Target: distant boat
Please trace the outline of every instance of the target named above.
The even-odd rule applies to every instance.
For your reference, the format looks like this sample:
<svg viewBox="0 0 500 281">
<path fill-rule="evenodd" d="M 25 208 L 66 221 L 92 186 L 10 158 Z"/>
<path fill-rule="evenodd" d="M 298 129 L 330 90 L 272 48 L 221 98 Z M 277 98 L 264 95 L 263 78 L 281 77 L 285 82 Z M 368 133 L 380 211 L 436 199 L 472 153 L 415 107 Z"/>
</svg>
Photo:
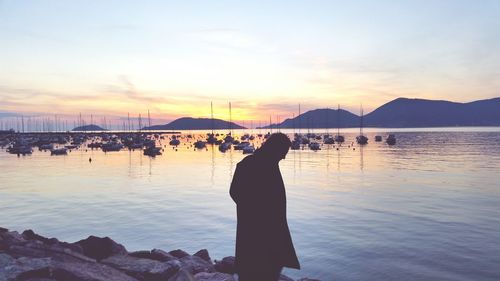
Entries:
<svg viewBox="0 0 500 281">
<path fill-rule="evenodd" d="M 194 145 L 197 149 L 202 149 L 206 147 L 206 142 L 199 140 L 195 142 Z"/>
<path fill-rule="evenodd" d="M 254 153 L 255 149 L 253 145 L 249 145 L 245 146 L 242 150 L 243 150 L 243 154 L 249 154 Z"/>
<path fill-rule="evenodd" d="M 169 143 L 169 144 L 173 146 L 177 146 L 181 143 L 180 142 L 174 135 Z"/>
<path fill-rule="evenodd" d="M 387 137 L 386 142 L 389 145 L 394 145 L 396 144 L 396 140 L 395 135 L 391 134 Z"/>
<path fill-rule="evenodd" d="M 230 143 L 232 142 L 223 142 L 225 143 L 221 143 L 218 148 L 220 148 L 218 149 L 222 152 L 226 152 L 229 148 L 230 149 L 232 144 Z"/>
<path fill-rule="evenodd" d="M 56 149 L 52 149 L 51 151 L 51 155 L 67 155 L 67 149 L 65 148 L 58 148 Z"/>
<path fill-rule="evenodd" d="M 368 139 L 367 137 L 363 135 L 363 109 L 361 108 L 360 125 L 360 136 L 359 134 L 356 138 L 357 143 L 361 145 L 366 145 L 368 143 Z"/>
<path fill-rule="evenodd" d="M 250 143 L 246 141 L 244 141 L 240 143 L 235 145 L 234 148 L 234 150 L 243 150 L 245 147 L 250 145 Z"/>
<path fill-rule="evenodd" d="M 309 148 L 314 151 L 320 150 L 321 148 L 320 149 L 320 144 L 316 142 L 312 142 L 309 144 Z"/>
<path fill-rule="evenodd" d="M 124 146 L 120 143 L 114 142 L 107 142 L 109 143 L 102 144 L 102 146 L 101 147 L 104 152 L 115 151 L 120 151 L 123 147 Z"/>
<path fill-rule="evenodd" d="M 340 105 L 338 105 L 337 116 L 337 134 L 335 138 L 335 142 L 339 143 L 343 143 L 345 141 L 344 136 L 340 135 Z"/>
<path fill-rule="evenodd" d="M 325 144 L 334 144 L 335 142 L 334 138 L 328 135 L 326 135 L 325 137 L 324 135 L 323 142 Z"/>
<path fill-rule="evenodd" d="M 161 155 L 161 149 L 160 147 L 150 146 L 143 150 L 144 155 L 145 155 L 149 156 L 154 157 L 158 155 Z"/>
<path fill-rule="evenodd" d="M 32 154 L 33 151 L 31 145 L 29 145 L 25 139 L 20 138 L 13 144 L 8 148 L 7 147 L 7 152 L 9 152 L 11 154 L 20 154 L 24 155 L 28 154 Z"/>
</svg>

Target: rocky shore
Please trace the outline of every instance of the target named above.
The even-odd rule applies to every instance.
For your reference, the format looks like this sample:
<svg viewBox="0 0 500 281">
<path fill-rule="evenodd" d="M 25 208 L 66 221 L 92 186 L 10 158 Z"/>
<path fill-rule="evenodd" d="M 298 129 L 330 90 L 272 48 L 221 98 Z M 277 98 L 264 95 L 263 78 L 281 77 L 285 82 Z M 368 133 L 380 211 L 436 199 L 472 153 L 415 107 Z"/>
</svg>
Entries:
<svg viewBox="0 0 500 281">
<path fill-rule="evenodd" d="M 191 255 L 180 249 L 174 250 L 168 252 L 158 249 L 130 252 L 122 245 L 107 237 L 103 238 L 92 236 L 74 243 L 62 242 L 55 238 L 47 238 L 37 234 L 30 229 L 20 233 L 0 227 L 0 281 L 162 281 L 237 281 L 234 266 L 234 257 L 229 256 L 219 260 L 212 260 L 207 250 L 203 249 Z M 279 281 L 295 281 L 282 274 Z M 320 281 L 313 279 L 303 278 L 296 281 Z"/>
</svg>

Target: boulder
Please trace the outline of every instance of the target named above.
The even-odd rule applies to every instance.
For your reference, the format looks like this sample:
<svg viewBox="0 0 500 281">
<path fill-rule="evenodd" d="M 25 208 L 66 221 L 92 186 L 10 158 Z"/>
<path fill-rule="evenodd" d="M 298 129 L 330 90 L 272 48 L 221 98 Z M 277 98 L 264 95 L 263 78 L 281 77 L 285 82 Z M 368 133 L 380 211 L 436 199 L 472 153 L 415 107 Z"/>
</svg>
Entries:
<svg viewBox="0 0 500 281">
<path fill-rule="evenodd" d="M 235 257 L 233 256 L 229 256 L 224 258 L 220 261 L 215 261 L 215 269 L 219 272 L 225 273 L 232 274 L 236 273 L 235 262 Z"/>
<path fill-rule="evenodd" d="M 23 236 L 16 231 L 8 232 L 0 232 L 0 241 L 2 241 L 2 244 L 6 245 L 21 244 L 26 242 L 26 241 Z"/>
<path fill-rule="evenodd" d="M 27 240 L 37 240 L 42 242 L 45 244 L 49 244 L 56 243 L 59 241 L 55 238 L 52 238 L 50 239 L 37 234 L 32 230 L 30 228 L 29 230 L 25 230 L 22 234 L 23 238 Z"/>
<path fill-rule="evenodd" d="M 217 272 L 213 273 L 204 272 L 200 272 L 194 276 L 196 281 L 235 281 L 233 275 L 224 273 Z"/>
<path fill-rule="evenodd" d="M 183 269 L 180 269 L 175 275 L 168 279 L 168 281 L 195 281 L 195 279 L 194 275 L 187 271 Z"/>
<path fill-rule="evenodd" d="M 179 259 L 185 257 L 185 256 L 189 256 L 189 254 L 184 251 L 180 249 L 175 250 L 171 251 L 170 250 L 169 254 Z"/>
<path fill-rule="evenodd" d="M 128 254 L 124 246 L 117 243 L 108 237 L 103 238 L 94 236 L 89 236 L 87 239 L 81 240 L 73 244 L 79 245 L 83 249 L 83 254 L 99 261 L 106 258 L 111 256 L 120 254 L 124 255 Z"/>
<path fill-rule="evenodd" d="M 279 281 L 294 281 L 293 279 L 285 275 L 281 274 L 280 275 Z"/>
<path fill-rule="evenodd" d="M 210 257 L 207 249 L 204 249 L 200 250 L 193 255 L 194 256 L 200 257 L 201 258 L 206 261 L 210 263 L 212 263 L 211 257 Z"/>
<path fill-rule="evenodd" d="M 158 249 L 154 249 L 151 251 L 152 259 L 153 259 L 161 261 L 166 261 L 177 260 L 177 258 L 170 254 L 162 250 Z"/>
<path fill-rule="evenodd" d="M 155 260 L 163 262 L 174 260 L 178 260 L 175 257 L 164 251 L 158 249 L 154 249 L 151 251 L 138 251 L 129 253 L 130 256 L 140 258 Z"/>
<path fill-rule="evenodd" d="M 78 262 L 82 261 L 89 262 L 95 262 L 95 260 L 72 250 L 71 248 L 67 248 L 62 244 L 58 243 L 52 244 L 45 244 L 38 240 L 32 240 L 22 244 L 16 244 L 9 246 L 9 248 L 5 251 L 12 256 L 17 258 L 21 257 L 42 258 L 49 257 L 56 261 L 69 262 Z"/>
<path fill-rule="evenodd" d="M 166 280 L 174 275 L 179 270 L 180 266 L 179 262 L 177 261 L 160 262 L 155 260 L 134 257 L 127 255 L 115 255 L 102 260 L 101 261 L 102 263 L 122 271 L 139 280 L 150 281 L 161 281 Z"/>
<path fill-rule="evenodd" d="M 213 264 L 197 256 L 191 256 L 189 255 L 184 257 L 179 260 L 181 264 L 181 268 L 189 272 L 194 275 L 200 272 L 215 272 L 215 269 Z"/>
</svg>

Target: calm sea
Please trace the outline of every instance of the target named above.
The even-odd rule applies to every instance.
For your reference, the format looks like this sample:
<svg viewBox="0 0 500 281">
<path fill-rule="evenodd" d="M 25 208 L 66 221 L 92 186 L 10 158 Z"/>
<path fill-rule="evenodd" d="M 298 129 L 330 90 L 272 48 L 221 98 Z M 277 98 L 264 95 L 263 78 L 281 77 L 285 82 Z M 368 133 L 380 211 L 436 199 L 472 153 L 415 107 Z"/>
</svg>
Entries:
<svg viewBox="0 0 500 281">
<path fill-rule="evenodd" d="M 347 142 L 337 150 L 335 146 L 323 146 L 321 151 L 291 151 L 280 165 L 287 190 L 289 226 L 303 270 L 284 270 L 292 278 L 307 277 L 328 280 L 500 280 L 500 128 L 440 128 L 392 130 L 366 129 L 370 144 L 362 148 L 349 146 L 356 136 L 356 129 L 343 130 Z M 0 150 L 0 226 L 19 231 L 30 228 L 43 235 L 71 242 L 93 235 L 108 236 L 132 250 L 159 248 L 169 250 L 180 248 L 192 253 L 205 247 L 215 259 L 234 254 L 235 230 L 235 206 L 227 192 L 236 165 L 244 156 L 238 151 L 219 152 L 217 148 L 198 151 L 182 143 L 176 151 L 167 145 L 163 155 L 153 159 L 142 155 L 141 151 L 110 152 L 75 150 L 65 156 L 50 156 L 49 152 L 35 152 L 32 156 L 18 157 Z M 395 146 L 374 142 L 374 135 L 379 134 L 385 137 L 390 131 L 396 134 L 397 142 Z"/>
</svg>

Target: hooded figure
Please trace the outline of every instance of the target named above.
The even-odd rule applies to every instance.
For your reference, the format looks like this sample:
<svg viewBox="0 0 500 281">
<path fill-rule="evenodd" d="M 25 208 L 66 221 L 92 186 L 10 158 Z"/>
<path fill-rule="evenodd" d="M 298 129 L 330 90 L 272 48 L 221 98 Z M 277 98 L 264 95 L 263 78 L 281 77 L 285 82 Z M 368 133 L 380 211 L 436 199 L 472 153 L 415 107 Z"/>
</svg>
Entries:
<svg viewBox="0 0 500 281">
<path fill-rule="evenodd" d="M 239 281 L 278 281 L 282 267 L 301 269 L 297 258 L 288 227 L 286 215 L 286 199 L 285 188 L 278 164 L 280 160 L 284 159 L 291 145 L 290 139 L 284 134 L 276 133 L 271 135 L 261 148 L 255 151 L 254 155 L 248 156 L 238 163 L 230 188 L 230 194 L 237 206 L 236 264 L 236 269 L 239 276 Z"/>
</svg>

